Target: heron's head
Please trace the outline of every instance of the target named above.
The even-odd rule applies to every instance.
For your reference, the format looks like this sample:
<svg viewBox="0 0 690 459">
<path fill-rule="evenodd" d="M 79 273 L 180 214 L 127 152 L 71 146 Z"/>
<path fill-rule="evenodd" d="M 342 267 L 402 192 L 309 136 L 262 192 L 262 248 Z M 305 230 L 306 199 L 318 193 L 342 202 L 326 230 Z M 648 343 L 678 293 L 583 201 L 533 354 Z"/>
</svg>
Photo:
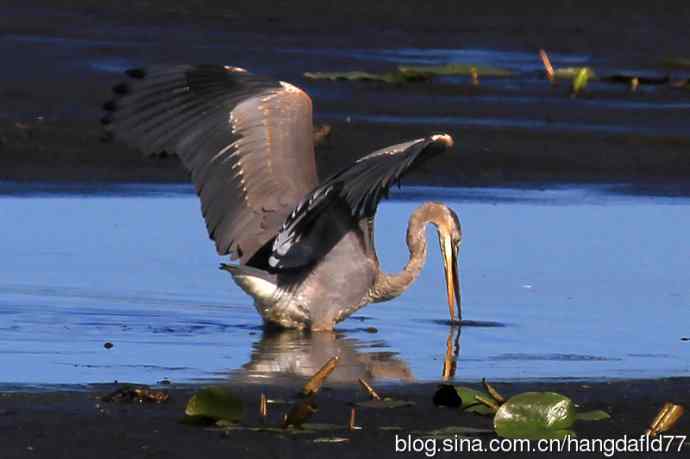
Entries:
<svg viewBox="0 0 690 459">
<path fill-rule="evenodd" d="M 459 282 L 459 274 L 458 261 L 459 251 L 462 239 L 462 229 L 457 214 L 451 209 L 445 205 L 438 203 L 435 207 L 434 223 L 437 229 L 444 268 L 449 310 L 451 321 L 455 321 L 455 315 L 454 310 L 456 305 L 458 311 L 461 311 L 461 294 Z"/>
</svg>

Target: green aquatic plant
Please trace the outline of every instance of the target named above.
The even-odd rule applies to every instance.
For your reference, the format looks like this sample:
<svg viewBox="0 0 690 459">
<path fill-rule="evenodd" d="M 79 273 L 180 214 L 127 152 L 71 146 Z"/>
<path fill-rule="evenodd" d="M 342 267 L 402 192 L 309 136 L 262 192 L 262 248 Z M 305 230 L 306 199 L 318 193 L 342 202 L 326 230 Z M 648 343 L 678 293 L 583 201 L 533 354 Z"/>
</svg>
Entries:
<svg viewBox="0 0 690 459">
<path fill-rule="evenodd" d="M 495 432 L 500 436 L 508 438 L 525 438 L 530 439 L 553 438 L 562 438 L 576 435 L 572 428 L 576 421 L 598 421 L 610 418 L 609 414 L 601 410 L 596 410 L 577 413 L 574 404 L 571 399 L 561 394 L 553 392 L 527 392 L 516 395 L 508 399 L 499 393 L 497 389 L 486 381 L 482 380 L 485 392 L 462 386 L 441 386 L 434 396 L 436 405 L 450 406 L 445 402 L 451 401 L 451 406 L 458 406 L 456 402 L 448 393 L 448 388 L 454 388 L 461 401 L 460 410 L 485 415 L 493 415 Z"/>
<path fill-rule="evenodd" d="M 576 421 L 576 414 L 574 404 L 570 398 L 554 392 L 526 392 L 513 397 L 500 406 L 494 417 L 494 429 L 499 436 L 506 438 L 524 438 L 531 439 L 554 438 L 563 438 L 576 435 L 571 429 Z"/>
<path fill-rule="evenodd" d="M 408 75 L 425 76 L 433 77 L 434 76 L 471 76 L 476 73 L 480 76 L 487 77 L 508 77 L 514 74 L 509 70 L 490 66 L 471 64 L 447 64 L 436 66 L 399 66 L 398 69 L 401 73 Z"/>
<path fill-rule="evenodd" d="M 396 72 L 374 73 L 362 71 L 336 72 L 308 72 L 304 73 L 305 78 L 320 80 L 366 81 L 381 82 L 392 84 L 399 84 L 423 81 L 427 81 L 437 76 L 469 76 L 474 78 L 483 77 L 508 77 L 514 75 L 511 71 L 497 67 L 469 64 L 448 64 L 436 66 L 399 66 Z"/>
<path fill-rule="evenodd" d="M 593 71 L 589 67 L 584 67 L 579 69 L 577 73 L 574 77 L 572 83 L 572 94 L 576 95 L 585 89 L 589 81 L 594 75 Z"/>
<path fill-rule="evenodd" d="M 554 77 L 558 79 L 572 79 L 576 78 L 579 74 L 587 74 L 587 79 L 598 79 L 596 72 L 590 67 L 584 67 L 570 67 L 558 68 L 554 70 Z"/>
<path fill-rule="evenodd" d="M 305 78 L 317 80 L 328 80 L 361 81 L 382 82 L 392 84 L 399 84 L 420 81 L 427 81 L 430 77 L 425 75 L 410 73 L 404 73 L 399 71 L 383 73 L 373 73 L 361 71 L 351 71 L 349 72 L 304 72 Z"/>
<path fill-rule="evenodd" d="M 485 392 L 462 386 L 455 386 L 456 391 L 462 401 L 460 408 L 462 411 L 474 413 L 482 415 L 489 415 L 494 413 L 491 408 L 481 403 L 477 399 L 478 396 L 484 399 L 491 399 L 491 396 Z"/>
<path fill-rule="evenodd" d="M 591 410 L 593 411 L 581 412 L 576 413 L 576 420 L 581 421 L 598 421 L 610 419 L 612 417 L 608 413 L 602 410 Z"/>
<path fill-rule="evenodd" d="M 243 411 L 243 402 L 226 389 L 219 387 L 211 387 L 199 390 L 191 397 L 186 406 L 185 411 L 186 418 L 182 422 L 193 423 L 216 422 L 221 420 L 235 422 L 241 418 Z"/>
</svg>

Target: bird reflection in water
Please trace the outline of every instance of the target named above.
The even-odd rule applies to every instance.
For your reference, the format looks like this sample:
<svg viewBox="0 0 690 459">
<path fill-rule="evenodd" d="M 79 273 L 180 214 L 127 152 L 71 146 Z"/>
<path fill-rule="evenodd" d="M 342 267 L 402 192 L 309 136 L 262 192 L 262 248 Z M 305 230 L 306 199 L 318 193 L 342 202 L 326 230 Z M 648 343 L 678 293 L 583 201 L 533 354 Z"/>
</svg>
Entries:
<svg viewBox="0 0 690 459">
<path fill-rule="evenodd" d="M 444 356 L 444 360 L 442 372 L 442 378 L 444 382 L 454 378 L 457 367 L 457 362 L 460 352 L 460 339 L 461 327 L 453 325 L 449 326 L 449 332 L 446 344 L 446 351 Z"/>
<path fill-rule="evenodd" d="M 411 382 L 416 378 L 408 365 L 396 352 L 371 350 L 387 346 L 383 340 L 365 340 L 349 337 L 343 332 L 326 331 L 320 332 L 309 332 L 297 330 L 285 330 L 265 328 L 260 339 L 254 343 L 250 361 L 236 373 L 235 378 L 247 382 L 257 382 L 264 383 L 284 380 L 288 381 L 293 378 L 310 378 L 329 359 L 334 356 L 339 356 L 338 366 L 328 379 L 335 383 L 355 383 L 361 378 L 371 381 Z M 460 326 L 450 326 L 445 346 L 441 379 L 447 381 L 454 378 L 460 351 Z"/>
<path fill-rule="evenodd" d="M 342 332 L 325 331 L 321 332 L 306 332 L 298 330 L 278 330 L 266 328 L 262 333 L 261 339 L 254 343 L 251 359 L 236 376 L 243 380 L 265 383 L 284 378 L 309 378 L 330 358 L 336 355 L 340 357 L 336 369 L 328 378 L 329 382 L 340 383 L 356 383 L 358 379 L 409 382 L 414 381 L 415 377 L 409 367 L 395 352 L 383 351 L 371 351 L 372 348 L 384 347 L 385 343 L 381 340 L 365 341 L 348 337 Z"/>
</svg>

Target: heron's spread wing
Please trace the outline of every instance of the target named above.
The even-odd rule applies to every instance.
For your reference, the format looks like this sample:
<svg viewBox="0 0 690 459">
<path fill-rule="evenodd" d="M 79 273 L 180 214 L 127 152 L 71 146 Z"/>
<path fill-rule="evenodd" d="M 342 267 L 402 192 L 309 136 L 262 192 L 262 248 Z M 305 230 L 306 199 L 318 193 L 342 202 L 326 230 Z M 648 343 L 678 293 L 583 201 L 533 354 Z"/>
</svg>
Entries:
<svg viewBox="0 0 690 459">
<path fill-rule="evenodd" d="M 388 147 L 374 152 L 358 160 L 351 166 L 335 174 L 304 198 L 288 217 L 274 241 L 269 263 L 273 269 L 294 268 L 312 263 L 329 250 L 328 246 L 339 240 L 337 231 L 344 231 L 353 227 L 342 222 L 323 222 L 325 216 L 333 219 L 335 215 L 343 215 L 355 224 L 364 219 L 369 219 L 374 216 L 378 204 L 394 182 L 398 180 L 411 168 L 447 149 L 454 143 L 449 135 L 435 135 L 430 137 L 416 140 Z M 348 211 L 343 214 L 343 207 Z"/>
<path fill-rule="evenodd" d="M 318 183 L 313 147 L 311 99 L 303 91 L 289 84 L 258 77 L 238 68 L 215 65 L 165 67 L 128 71 L 129 81 L 115 87 L 116 99 L 105 104 L 105 109 L 111 112 L 102 120 L 107 130 L 147 154 L 165 152 L 177 154 L 191 174 L 197 192 L 201 198 L 203 214 L 210 237 L 214 240 L 219 254 L 228 254 L 245 262 L 261 247 L 274 237 L 290 212 Z"/>
</svg>

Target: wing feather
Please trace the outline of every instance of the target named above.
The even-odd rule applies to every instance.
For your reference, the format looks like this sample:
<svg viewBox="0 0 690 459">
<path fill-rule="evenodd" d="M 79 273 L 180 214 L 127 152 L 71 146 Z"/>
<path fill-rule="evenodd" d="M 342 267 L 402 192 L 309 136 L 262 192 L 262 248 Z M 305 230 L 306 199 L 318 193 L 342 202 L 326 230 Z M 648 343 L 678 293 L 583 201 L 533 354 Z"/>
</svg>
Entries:
<svg viewBox="0 0 690 459">
<path fill-rule="evenodd" d="M 114 87 L 115 99 L 103 107 L 110 112 L 103 120 L 105 128 L 117 137 L 151 155 L 165 152 L 178 155 L 191 174 L 195 189 L 200 198 L 209 236 L 214 240 L 219 254 L 228 254 L 244 263 L 265 244 L 274 238 L 284 220 L 303 197 L 318 185 L 313 147 L 311 98 L 295 86 L 253 75 L 241 69 L 214 65 L 187 65 L 127 71 L 128 82 Z"/>
<path fill-rule="evenodd" d="M 268 264 L 274 270 L 298 268 L 312 263 L 329 250 L 331 245 L 337 242 L 342 235 L 337 233 L 337 228 L 347 231 L 363 220 L 371 220 L 375 214 L 378 203 L 387 193 L 391 185 L 398 180 L 408 171 L 452 146 L 453 142 L 449 135 L 435 135 L 381 149 L 357 160 L 354 164 L 330 177 L 299 203 L 287 218 L 274 242 Z M 334 221 L 329 227 L 318 220 L 334 213 L 328 210 L 346 208 L 352 220 L 349 225 L 338 225 Z"/>
</svg>

